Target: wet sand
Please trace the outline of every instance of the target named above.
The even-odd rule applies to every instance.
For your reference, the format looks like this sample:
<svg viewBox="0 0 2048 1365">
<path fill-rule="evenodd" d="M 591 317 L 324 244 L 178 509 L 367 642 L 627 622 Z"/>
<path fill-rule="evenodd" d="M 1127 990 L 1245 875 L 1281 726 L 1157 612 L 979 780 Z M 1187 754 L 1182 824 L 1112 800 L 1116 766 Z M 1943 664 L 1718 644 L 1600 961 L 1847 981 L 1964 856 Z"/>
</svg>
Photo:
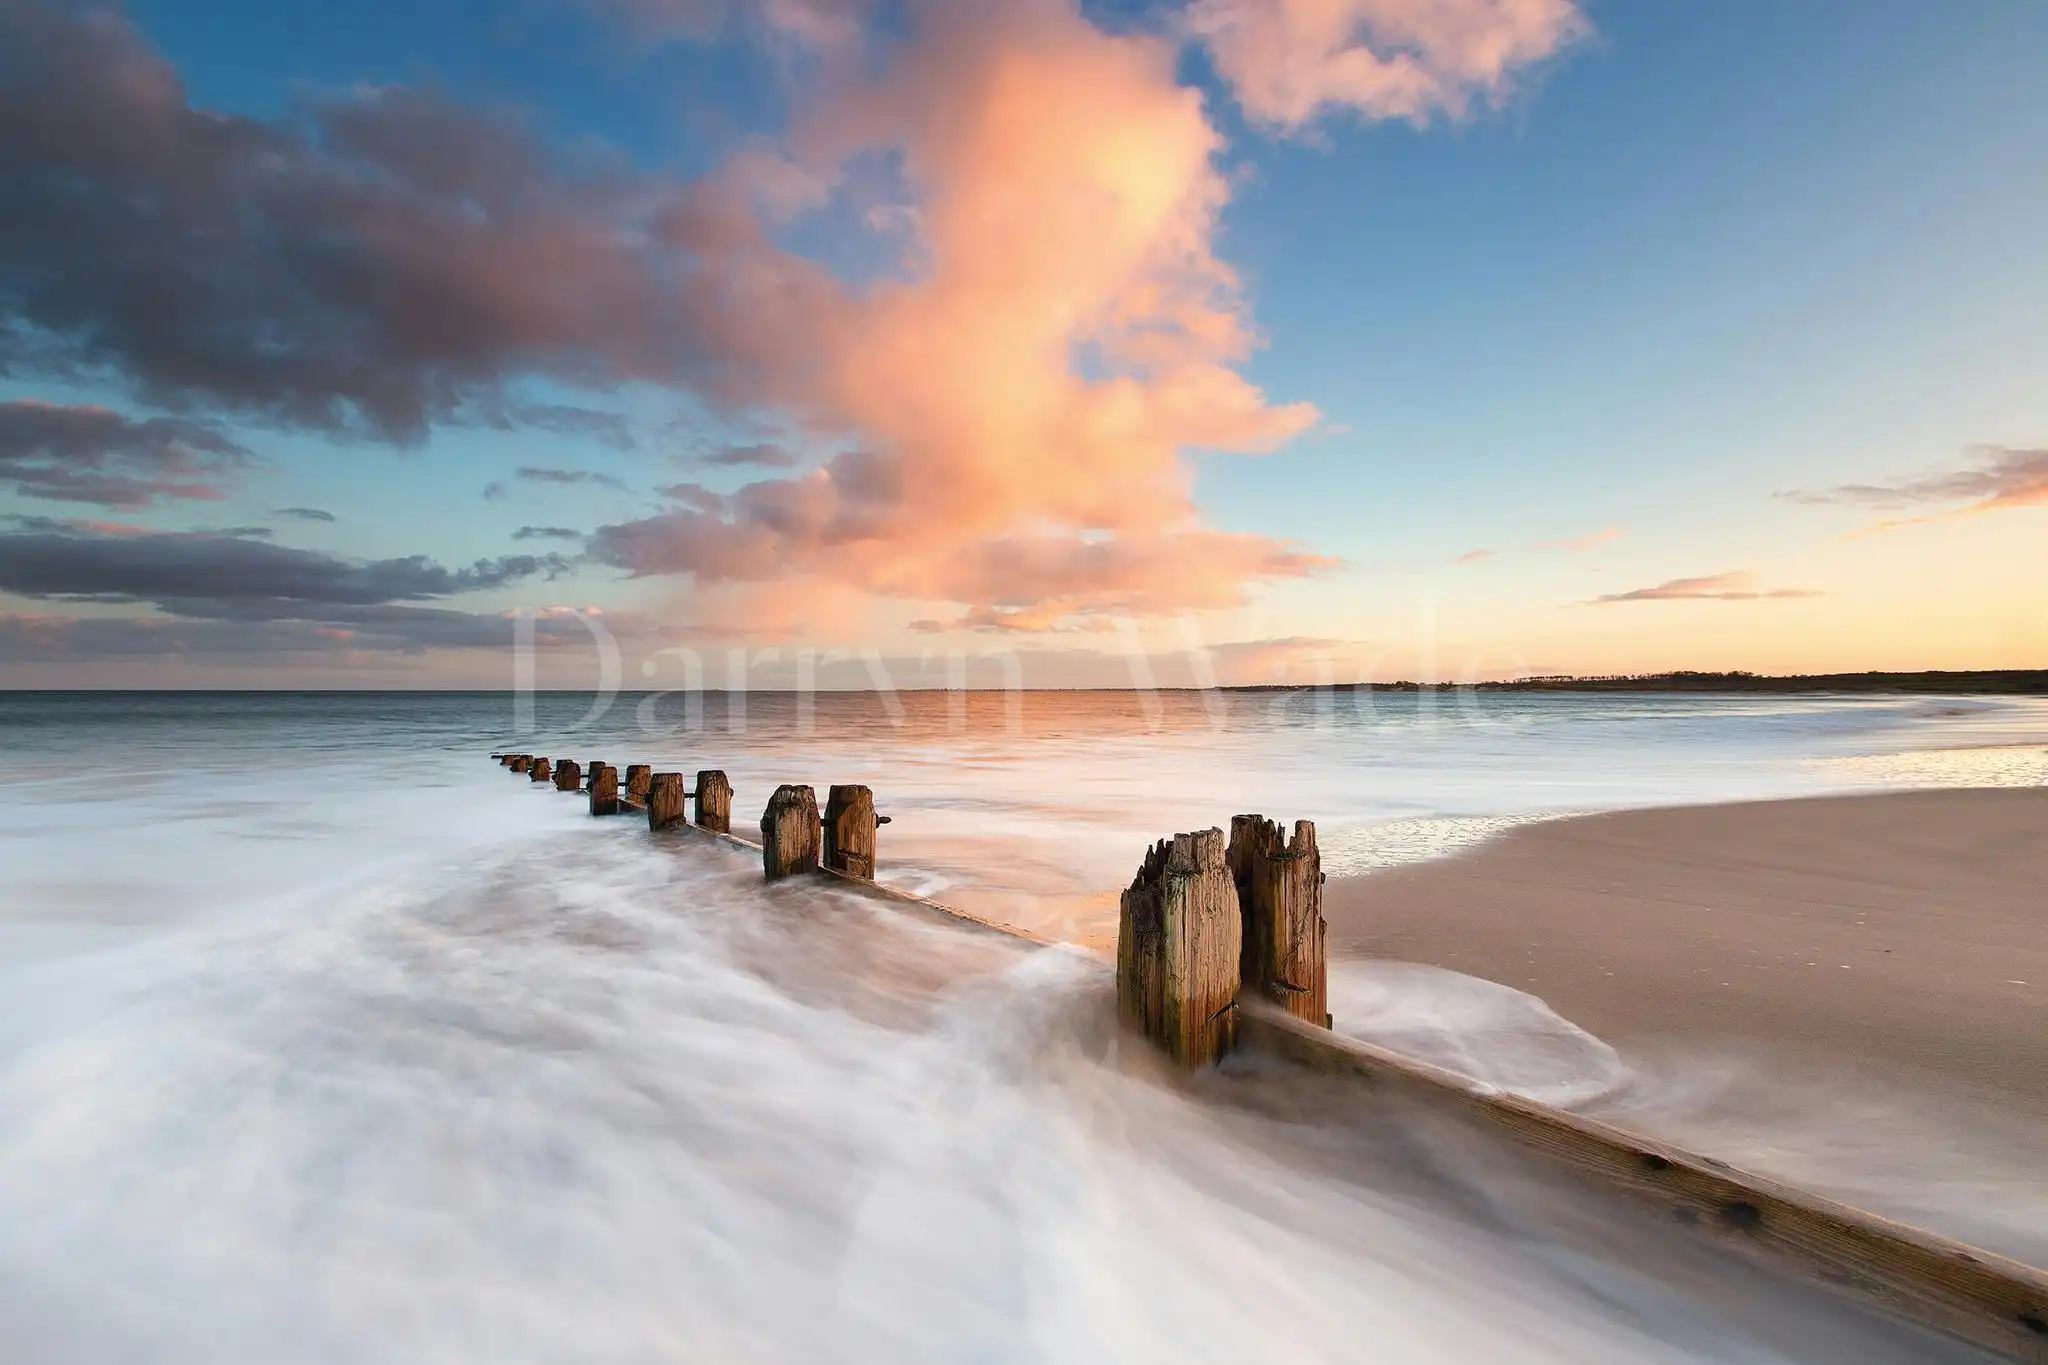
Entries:
<svg viewBox="0 0 2048 1365">
<path fill-rule="evenodd" d="M 1431 964 L 1503 983 L 1540 997 L 1562 1016 L 1622 1049 L 1734 1050 L 1780 1058 L 1788 1078 L 1858 1076 L 1928 1095 L 1963 1094 L 2012 1114 L 2048 1118 L 2048 789 L 1883 794 L 1615 813 L 1527 827 L 1459 858 L 1330 881 L 1325 904 L 1332 958 L 1369 957 Z"/>
</svg>

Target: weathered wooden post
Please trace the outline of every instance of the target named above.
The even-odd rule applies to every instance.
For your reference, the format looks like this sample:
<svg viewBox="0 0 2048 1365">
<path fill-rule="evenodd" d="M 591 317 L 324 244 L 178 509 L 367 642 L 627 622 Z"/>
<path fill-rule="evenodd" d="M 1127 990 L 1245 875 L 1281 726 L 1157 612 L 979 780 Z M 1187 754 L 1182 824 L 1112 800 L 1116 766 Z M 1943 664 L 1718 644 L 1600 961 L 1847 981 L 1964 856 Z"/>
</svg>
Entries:
<svg viewBox="0 0 2048 1365">
<path fill-rule="evenodd" d="M 541 783 L 550 781 L 552 776 L 550 760 L 544 756 L 533 760 L 528 770 L 530 779 L 533 783 Z"/>
<path fill-rule="evenodd" d="M 1285 838 L 1278 824 L 1258 814 L 1233 817 L 1227 859 L 1237 890 L 1242 918 L 1241 987 L 1268 998 L 1299 1018 L 1319 1026 L 1329 1027 L 1325 923 L 1321 915 L 1323 878 L 1313 822 L 1296 820 L 1291 841 Z"/>
<path fill-rule="evenodd" d="M 696 773 L 695 808 L 695 824 L 707 830 L 727 834 L 731 833 L 731 810 L 733 791 L 722 770 L 703 770 Z"/>
<path fill-rule="evenodd" d="M 820 848 L 820 819 L 813 787 L 786 784 L 779 787 L 769 801 L 760 822 L 765 879 L 773 881 L 818 868 Z"/>
<path fill-rule="evenodd" d="M 1183 1066 L 1199 1066 L 1216 1060 L 1231 1046 L 1235 1032 L 1242 924 L 1222 830 L 1213 828 L 1159 842 L 1146 857 L 1131 886 L 1122 894 L 1117 966 L 1119 1015 Z"/>
<path fill-rule="evenodd" d="M 600 762 L 594 762 L 589 776 L 589 811 L 592 817 L 617 815 L 620 809 L 618 793 L 618 771 L 616 767 Z"/>
<path fill-rule="evenodd" d="M 579 792 L 582 786 L 582 769 L 578 761 L 571 759 L 565 759 L 555 768 L 554 781 L 557 791 L 572 793 Z"/>
<path fill-rule="evenodd" d="M 661 830 L 683 821 L 685 813 L 685 794 L 682 775 L 678 773 L 656 773 L 652 775 L 647 801 L 649 830 Z"/>
<path fill-rule="evenodd" d="M 823 828 L 823 860 L 826 868 L 853 876 L 868 879 L 875 877 L 877 834 L 877 822 L 871 789 L 860 785 L 833 785 L 829 790 Z"/>
<path fill-rule="evenodd" d="M 508 765 L 513 772 L 520 773 L 526 773 L 531 766 L 532 756 L 524 754 L 512 755 Z"/>
<path fill-rule="evenodd" d="M 635 805 L 646 806 L 652 775 L 650 764 L 631 764 L 626 770 L 624 795 L 627 800 Z"/>
</svg>

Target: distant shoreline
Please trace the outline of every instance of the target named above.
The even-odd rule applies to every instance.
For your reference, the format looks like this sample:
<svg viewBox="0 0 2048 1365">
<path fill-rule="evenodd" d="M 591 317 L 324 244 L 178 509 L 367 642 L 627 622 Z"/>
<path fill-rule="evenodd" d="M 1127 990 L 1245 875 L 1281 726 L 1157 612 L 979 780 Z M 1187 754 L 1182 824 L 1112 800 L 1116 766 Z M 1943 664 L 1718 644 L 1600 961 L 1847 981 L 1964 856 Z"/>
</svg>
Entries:
<svg viewBox="0 0 2048 1365">
<path fill-rule="evenodd" d="M 2048 695 L 2048 669 L 1852 673 L 1772 676 L 1743 672 L 1680 671 L 1652 674 L 1597 676 L 1558 675 L 1463 683 L 1398 681 L 1383 683 L 1279 684 L 1230 686 L 1216 689 L 1223 692 L 1356 691 L 1411 692 L 1436 691 L 1675 694 L 1843 694 L 1966 695 Z"/>
<path fill-rule="evenodd" d="M 2048 694 L 2048 669 L 2006 670 L 1883 672 L 1772 676 L 1741 672 L 1716 673 L 1683 671 L 1658 674 L 1605 677 L 1543 677 L 1477 684 L 1478 690 L 1588 692 L 1842 693 L 1977 694 Z"/>
<path fill-rule="evenodd" d="M 1491 681 L 1418 683 L 1414 681 L 1244 684 L 1205 688 L 1163 685 L 1148 687 L 1019 687 L 1017 691 L 1047 694 L 1373 692 L 1408 693 L 1451 691 L 1592 694 L 1783 694 L 1962 695 L 2048 695 L 2048 669 L 1891 671 L 1779 676 L 1741 672 L 1678 671 L 1652 674 L 1597 676 L 1556 675 Z M 515 689 L 442 687 L 220 688 L 72 688 L 0 687 L 0 695 L 126 694 L 131 695 L 226 694 L 315 695 L 384 694 L 515 695 Z M 800 688 L 747 688 L 742 696 L 806 695 Z M 818 687 L 810 694 L 875 695 L 875 689 Z M 535 688 L 533 695 L 590 696 L 592 689 Z M 942 686 L 906 685 L 893 691 L 944 694 L 952 690 Z M 674 689 L 621 689 L 619 696 L 651 695 Z M 960 691 L 1002 693 L 1004 688 L 968 685 Z M 703 688 L 703 695 L 724 695 L 733 689 Z"/>
</svg>

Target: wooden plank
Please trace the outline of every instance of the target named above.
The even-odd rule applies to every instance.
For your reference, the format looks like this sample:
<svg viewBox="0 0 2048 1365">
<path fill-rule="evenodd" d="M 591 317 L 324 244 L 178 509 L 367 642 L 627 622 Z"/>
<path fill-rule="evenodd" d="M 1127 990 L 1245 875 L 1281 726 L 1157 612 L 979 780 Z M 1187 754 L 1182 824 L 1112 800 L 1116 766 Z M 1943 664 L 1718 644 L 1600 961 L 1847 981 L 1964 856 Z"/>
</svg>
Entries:
<svg viewBox="0 0 2048 1365">
<path fill-rule="evenodd" d="M 652 778 L 652 771 L 649 764 L 632 764 L 627 767 L 625 774 L 624 799 L 635 806 L 645 806 Z"/>
<path fill-rule="evenodd" d="M 1240 1041 L 1316 1069 L 1398 1086 L 1444 1100 L 1550 1157 L 1668 1208 L 1676 1220 L 1801 1265 L 1838 1289 L 1870 1298 L 1905 1316 L 2021 1361 L 2048 1362 L 2048 1272 L 1850 1206 L 1603 1123 L 1486 1087 L 1468 1078 L 1312 1025 L 1270 1002 L 1248 998 L 1240 1003 Z"/>
</svg>

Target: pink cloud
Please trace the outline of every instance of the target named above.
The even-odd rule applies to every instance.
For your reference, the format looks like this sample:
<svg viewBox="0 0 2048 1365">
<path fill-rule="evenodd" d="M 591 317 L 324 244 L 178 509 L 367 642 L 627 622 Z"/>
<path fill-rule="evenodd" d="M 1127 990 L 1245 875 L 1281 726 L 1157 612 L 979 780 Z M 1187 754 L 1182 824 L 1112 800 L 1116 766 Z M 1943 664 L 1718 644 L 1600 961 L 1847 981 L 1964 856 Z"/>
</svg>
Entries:
<svg viewBox="0 0 2048 1365">
<path fill-rule="evenodd" d="M 1331 108 L 1347 108 L 1374 119 L 1401 119 L 1420 125 L 1437 116 L 1463 117 L 1475 99 L 1496 103 L 1505 97 L 1515 73 L 1553 55 L 1591 30 L 1573 0 L 1195 0 L 1187 13 L 1187 27 L 1207 45 L 1216 67 L 1249 115 L 1259 123 L 1286 129 L 1300 129 Z"/>
<path fill-rule="evenodd" d="M 1744 571 L 1734 571 L 1713 575 L 1669 580 L 1656 586 L 1593 598 L 1595 604 L 1647 601 L 1693 600 L 1742 601 L 1811 598 L 1821 596 L 1817 591 L 1801 589 L 1761 589 L 1756 586 L 1754 574 Z"/>
<path fill-rule="evenodd" d="M 1966 504 L 1919 516 L 1884 520 L 1867 529 L 1864 534 L 1959 517 L 2048 505 L 2048 448 L 2019 449 L 2000 446 L 1977 447 L 1973 466 L 1880 484 L 1845 485 L 1823 490 L 1799 490 L 1780 495 L 1789 500 L 1812 504 L 1841 504 L 1896 508 L 1956 503 Z"/>
<path fill-rule="evenodd" d="M 1233 606 L 1251 583 L 1318 573 L 1335 562 L 1284 542 L 1204 528 L 1194 506 L 1185 452 L 1270 453 L 1317 422 L 1313 406 L 1272 402 L 1237 369 L 1258 344 L 1235 275 L 1213 250 L 1217 221 L 1230 190 L 1215 161 L 1223 145 L 1196 91 L 1177 82 L 1175 44 L 1153 36 L 1108 34 L 1087 22 L 1067 0 L 1007 0 L 979 6 L 914 4 L 914 33 L 870 77 L 831 82 L 796 118 L 788 158 L 822 183 L 878 152 L 900 157 L 916 238 L 896 275 L 858 288 L 777 245 L 758 209 L 759 155 L 735 163 L 695 193 L 670 228 L 698 254 L 693 305 L 719 356 L 715 390 L 732 406 L 776 415 L 818 439 L 859 444 L 815 471 L 746 485 L 720 507 L 708 500 L 596 532 L 593 553 L 636 574 L 694 574 L 700 584 L 830 581 L 884 597 L 962 604 L 965 624 L 1051 627 L 1078 616 Z"/>
</svg>

